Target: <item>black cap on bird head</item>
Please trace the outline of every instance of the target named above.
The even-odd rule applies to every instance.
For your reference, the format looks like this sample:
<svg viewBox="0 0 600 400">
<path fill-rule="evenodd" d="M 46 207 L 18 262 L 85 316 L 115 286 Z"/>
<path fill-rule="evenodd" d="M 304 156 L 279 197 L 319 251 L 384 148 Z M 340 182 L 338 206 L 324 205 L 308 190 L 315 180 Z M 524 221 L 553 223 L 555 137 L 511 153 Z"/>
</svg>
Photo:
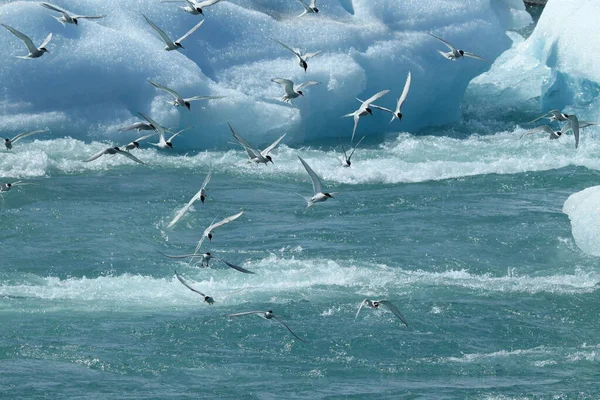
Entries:
<svg viewBox="0 0 600 400">
<path fill-rule="evenodd" d="M 191 111 L 191 105 L 189 101 L 184 101 L 184 104 L 188 109 L 189 110 Z"/>
<path fill-rule="evenodd" d="M 462 55 L 464 55 L 464 51 L 462 50 L 457 51 Z"/>
<path fill-rule="evenodd" d="M 329 198 L 333 198 L 333 196 L 329 193 L 324 193 L 325 196 Z"/>
<path fill-rule="evenodd" d="M 134 146 L 134 147 L 139 149 L 140 147 L 138 142 L 137 141 L 133 141 L 132 143 Z"/>
<path fill-rule="evenodd" d="M 172 143 L 170 142 L 166 142 L 166 144 L 169 148 L 173 149 Z"/>
<path fill-rule="evenodd" d="M 400 120 L 401 120 L 403 115 L 401 114 L 403 113 L 398 112 L 396 115 L 396 117 Z"/>
<path fill-rule="evenodd" d="M 373 114 L 371 109 L 367 107 L 366 110 L 370 115 L 374 115 Z"/>
<path fill-rule="evenodd" d="M 203 15 L 203 12 L 201 8 L 200 7 L 196 7 L 196 11 L 202 15 Z"/>
<path fill-rule="evenodd" d="M 319 11 L 318 8 L 314 7 L 311 9 L 316 13 L 320 12 Z"/>
<path fill-rule="evenodd" d="M 212 240 L 213 235 L 211 234 L 213 233 L 208 233 L 207 238 L 208 236 L 209 240 Z"/>
<path fill-rule="evenodd" d="M 272 163 L 273 165 L 274 163 L 270 155 L 268 155 L 267 154 L 266 159 Z"/>
<path fill-rule="evenodd" d="M 205 255 L 210 256 L 211 256 L 211 253 L 210 252 L 206 252 Z"/>
<path fill-rule="evenodd" d="M 183 49 L 185 48 L 180 44 L 181 43 L 176 42 L 175 41 L 175 45 L 180 48 Z"/>
<path fill-rule="evenodd" d="M 78 22 L 77 18 L 72 18 L 73 21 L 75 25 L 78 25 Z"/>
<path fill-rule="evenodd" d="M 113 149 L 119 151 L 120 150 L 119 147 L 113 147 Z"/>
<path fill-rule="evenodd" d="M 304 96 L 303 92 L 299 90 L 298 89 L 297 93 L 302 96 Z"/>
<path fill-rule="evenodd" d="M 6 138 L 3 140 L 6 142 L 10 142 L 10 139 Z"/>
<path fill-rule="evenodd" d="M 301 62 L 301 66 L 305 71 L 306 73 L 308 65 L 307 64 L 303 59 Z"/>
<path fill-rule="evenodd" d="M 274 312 L 272 310 L 268 310 L 267 312 L 272 314 Z"/>
<path fill-rule="evenodd" d="M 39 51 L 50 53 L 45 47 L 41 47 L 40 49 L 39 47 Z"/>
<path fill-rule="evenodd" d="M 6 187 L 10 188 L 12 185 L 11 183 L 6 183 L 6 185 L 5 183 Z"/>
</svg>

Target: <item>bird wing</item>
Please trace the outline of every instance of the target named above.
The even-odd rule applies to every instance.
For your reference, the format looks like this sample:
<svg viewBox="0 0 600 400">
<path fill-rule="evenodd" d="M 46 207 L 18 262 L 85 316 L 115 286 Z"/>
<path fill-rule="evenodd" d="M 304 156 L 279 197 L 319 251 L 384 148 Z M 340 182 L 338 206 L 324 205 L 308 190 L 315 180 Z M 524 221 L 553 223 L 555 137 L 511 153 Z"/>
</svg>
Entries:
<svg viewBox="0 0 600 400">
<path fill-rule="evenodd" d="M 284 90 L 285 91 L 287 95 L 293 95 L 295 94 L 293 86 L 294 86 L 293 82 L 291 80 L 280 78 L 274 78 L 270 80 L 282 86 L 283 86 Z M 302 0 L 297 0 L 300 1 Z"/>
<path fill-rule="evenodd" d="M 575 139 L 575 148 L 577 149 L 578 147 L 580 135 L 579 134 L 579 122 L 578 118 L 574 115 L 570 115 L 568 118 L 570 123 L 570 129 L 573 131 Z"/>
<path fill-rule="evenodd" d="M 221 99 L 227 97 L 225 96 L 192 96 L 194 97 L 186 98 L 184 100 L 189 102 L 194 101 L 208 99 L 206 100 L 215 99 Z"/>
<path fill-rule="evenodd" d="M 528 124 L 535 122 L 541 119 L 546 117 L 550 114 L 554 112 L 561 112 L 558 110 L 552 110 L 538 117 L 533 120 L 528 122 Z"/>
<path fill-rule="evenodd" d="M 451 44 L 443 39 L 440 38 L 428 32 L 426 32 L 426 33 L 434 38 L 435 38 L 447 46 L 453 53 L 457 52 L 457 49 Z"/>
<path fill-rule="evenodd" d="M 73 15 L 72 18 L 77 19 L 101 19 L 106 17 L 106 15 L 91 16 L 79 15 Z"/>
<path fill-rule="evenodd" d="M 485 59 L 480 56 L 476 54 L 464 51 L 463 52 L 463 56 L 464 56 L 476 59 L 483 60 L 485 61 Z"/>
<path fill-rule="evenodd" d="M 382 91 L 381 91 L 372 96 L 365 101 L 363 102 L 363 106 L 367 105 L 366 106 L 365 108 L 369 106 L 370 104 L 383 96 L 389 92 L 391 90 L 384 90 Z"/>
<path fill-rule="evenodd" d="M 523 138 L 524 136 L 542 132 L 549 134 L 554 134 L 554 130 L 549 126 L 547 125 L 543 125 L 529 130 L 523 133 L 520 138 Z"/>
<path fill-rule="evenodd" d="M 348 158 L 347 156 L 347 160 L 350 160 L 356 149 L 360 144 L 365 137 L 364 135 L 356 144 L 353 148 L 349 156 Z"/>
<path fill-rule="evenodd" d="M 205 294 L 204 294 L 190 286 L 189 284 L 185 282 L 181 276 L 175 270 L 175 274 L 178 280 L 185 286 L 190 290 L 202 296 L 203 297 L 205 297 Z"/>
<path fill-rule="evenodd" d="M 138 129 L 142 129 L 142 127 L 147 127 L 151 125 L 143 122 L 137 122 L 135 123 L 119 129 L 121 131 L 126 131 Z"/>
<path fill-rule="evenodd" d="M 598 123 L 597 122 L 587 121 L 579 121 L 579 127 L 580 129 L 591 126 L 598 125 Z"/>
<path fill-rule="evenodd" d="M 302 0 L 296 0 L 301 4 L 302 4 L 305 9 L 305 13 L 308 12 L 312 12 L 312 9 Z M 305 14 L 300 14 L 303 15 Z"/>
<path fill-rule="evenodd" d="M 206 0 L 197 4 L 197 7 L 202 8 L 210 6 L 215 4 L 219 2 L 221 0 Z"/>
<path fill-rule="evenodd" d="M 145 19 L 150 26 L 156 31 L 163 41 L 163 42 L 169 46 L 170 46 L 174 43 L 173 42 L 165 32 L 159 27 L 155 24 L 147 17 L 143 14 L 142 14 Z"/>
<path fill-rule="evenodd" d="M 302 342 L 305 342 L 305 340 L 304 340 L 299 337 L 291 330 L 287 324 L 280 319 L 274 315 L 273 314 L 273 318 L 283 326 L 297 339 Z"/>
<path fill-rule="evenodd" d="M 220 261 L 224 262 L 227 266 L 236 270 L 240 272 L 249 274 L 253 274 L 255 273 L 239 266 L 235 265 L 224 260 L 220 259 Z"/>
<path fill-rule="evenodd" d="M 126 151 L 121 150 L 117 150 L 117 154 L 123 155 L 124 156 L 136 162 L 141 164 L 146 165 L 146 163 L 140 160 L 136 157 L 130 153 Z"/>
<path fill-rule="evenodd" d="M 235 317 L 248 315 L 255 314 L 265 314 L 265 312 L 263 311 L 250 311 L 246 312 L 243 312 L 239 313 L 229 314 L 226 316 L 231 317 Z"/>
<path fill-rule="evenodd" d="M 387 300 L 379 300 L 379 304 L 383 305 L 386 307 L 404 323 L 407 327 L 409 326 L 405 318 L 402 314 L 398 309 L 397 307 Z"/>
<path fill-rule="evenodd" d="M 412 80 L 410 71 L 408 73 L 405 85 L 402 93 L 399 99 L 398 100 L 396 108 L 396 112 L 400 112 L 401 108 L 407 97 L 411 84 L 411 80 Z"/>
<path fill-rule="evenodd" d="M 40 47 L 40 48 L 44 48 L 48 45 L 51 40 L 54 34 L 50 33 L 41 44 Z"/>
<path fill-rule="evenodd" d="M 182 218 L 192 205 L 195 201 L 197 201 L 202 191 L 202 189 L 200 189 L 183 208 L 180 209 L 177 214 L 173 219 L 167 226 L 167 228 L 169 228 L 173 226 Z"/>
<path fill-rule="evenodd" d="M 214 230 L 219 227 L 228 223 L 240 217 L 243 213 L 243 211 L 241 211 L 241 212 L 223 219 L 217 223 L 212 223 L 206 231 L 205 229 L 205 233 L 207 233 Z"/>
<path fill-rule="evenodd" d="M 180 43 L 188 37 L 198 29 L 203 24 L 205 20 L 203 19 L 196 25 L 185 34 L 181 37 L 174 42 L 176 43 Z"/>
<path fill-rule="evenodd" d="M 321 84 L 321 82 L 313 81 L 308 81 L 304 82 L 297 87 L 297 90 L 308 87 L 313 85 L 317 85 Z"/>
<path fill-rule="evenodd" d="M 311 0 L 310 3 L 310 7 L 312 8 L 316 8 L 316 0 Z"/>
<path fill-rule="evenodd" d="M 235 132 L 229 123 L 228 124 L 228 125 L 234 137 L 246 150 L 250 159 L 252 159 L 256 158 L 260 156 L 262 157 L 262 154 L 256 149 L 251 146 L 246 140 L 236 133 Z"/>
<path fill-rule="evenodd" d="M 208 184 L 209 183 L 212 176 L 213 171 L 214 170 L 210 169 L 205 178 L 201 187 L 201 191 L 205 189 Z"/>
<path fill-rule="evenodd" d="M 358 123 L 360 118 L 357 112 L 356 114 L 355 112 L 354 117 L 354 125 L 351 139 L 351 143 L 353 142 L 353 138 L 354 138 Z"/>
<path fill-rule="evenodd" d="M 305 61 L 309 60 L 309 59 L 314 57 L 321 53 L 323 51 L 319 51 L 311 53 L 306 53 L 302 55 L 302 59 L 303 57 Z"/>
<path fill-rule="evenodd" d="M 83 161 L 86 162 L 90 162 L 97 159 L 98 158 L 105 154 L 107 149 L 105 149 L 97 153 L 89 158 Z"/>
<path fill-rule="evenodd" d="M 148 122 L 154 129 L 154 130 L 158 132 L 161 136 L 164 135 L 165 129 L 165 128 L 160 125 L 155 121 L 149 117 L 145 115 L 140 112 L 138 112 L 139 117 L 140 116 Z"/>
<path fill-rule="evenodd" d="M 159 253 L 166 257 L 174 259 L 178 259 L 194 257 L 201 257 L 204 255 L 202 254 L 196 254 L 178 255 L 168 255 L 159 251 Z"/>
<path fill-rule="evenodd" d="M 266 157 L 280 142 L 286 135 L 287 133 L 283 135 L 275 141 L 269 146 L 262 151 L 261 154 L 264 157 Z"/>
<path fill-rule="evenodd" d="M 387 112 L 392 114 L 395 113 L 391 110 L 387 108 L 373 104 L 371 104 L 368 106 Z M 357 100 L 361 101 L 362 102 L 361 100 L 357 98 Z"/>
<path fill-rule="evenodd" d="M 274 39 L 271 40 L 273 40 L 296 55 L 297 57 L 302 58 L 301 54 L 295 50 L 288 46 L 278 40 Z"/>
<path fill-rule="evenodd" d="M 69 12 L 56 6 L 49 3 L 42 2 L 40 5 L 46 8 L 60 13 L 64 15 L 69 18 L 72 18 L 69 13 Z"/>
<path fill-rule="evenodd" d="M 180 134 L 185 131 L 194 128 L 192 127 L 187 127 L 173 134 L 167 141 L 167 142 L 171 142 L 174 138 Z"/>
<path fill-rule="evenodd" d="M 16 136 L 12 139 L 11 140 L 12 143 L 14 143 L 21 139 L 31 135 L 48 132 L 47 128 L 43 130 L 38 130 L 26 132 L 21 133 Z"/>
<path fill-rule="evenodd" d="M 15 29 L 7 25 L 3 24 L 1 25 L 3 26 L 20 39 L 24 42 L 28 49 L 30 53 L 34 53 L 38 51 L 38 49 L 37 48 L 29 37 Z"/>
<path fill-rule="evenodd" d="M 145 135 L 134 140 L 135 142 L 139 142 L 144 140 L 157 134 L 158 133 L 154 132 L 153 133 L 146 135 Z"/>
<path fill-rule="evenodd" d="M 308 173 L 311 179 L 313 187 L 313 191 L 315 195 L 322 192 L 322 185 L 320 180 L 316 173 L 312 170 L 310 166 L 299 156 L 298 157 L 302 164 Z"/>
<path fill-rule="evenodd" d="M 361 303 L 356 314 L 355 319 L 357 318 L 360 312 L 363 307 L 368 301 L 368 299 L 364 299 Z"/>
<path fill-rule="evenodd" d="M 182 99 L 182 97 L 174 90 L 150 80 L 147 81 L 152 84 L 155 87 L 168 93 L 174 97 L 176 99 Z"/>
</svg>

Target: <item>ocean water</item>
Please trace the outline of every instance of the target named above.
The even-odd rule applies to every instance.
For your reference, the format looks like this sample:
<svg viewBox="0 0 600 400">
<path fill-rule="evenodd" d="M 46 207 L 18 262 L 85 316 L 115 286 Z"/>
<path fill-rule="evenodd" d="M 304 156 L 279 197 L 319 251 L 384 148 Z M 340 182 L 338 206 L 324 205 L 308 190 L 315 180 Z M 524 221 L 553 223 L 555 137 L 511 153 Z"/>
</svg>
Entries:
<svg viewBox="0 0 600 400">
<path fill-rule="evenodd" d="M 563 204 L 571 194 L 598 184 L 600 138 L 592 133 L 583 137 L 577 152 L 569 135 L 553 142 L 542 136 L 519 139 L 521 129 L 478 136 L 476 128 L 464 135 L 442 130 L 421 137 L 406 133 L 368 140 L 354 155 L 352 168 L 339 167 L 335 142 L 313 142 L 309 146 L 282 146 L 273 152 L 274 165 L 248 165 L 243 151 L 160 151 L 146 148 L 135 153 L 148 167 L 117 156 L 81 162 L 107 144 L 60 137 L 59 133 L 17 143 L 12 153 L 0 153 L 2 183 L 20 180 L 31 184 L 15 188 L 0 198 L 1 255 L 0 260 L 0 398 L 139 399 L 206 398 L 249 399 L 600 399 L 600 335 L 599 302 L 600 262 L 577 248 Z M 202 250 L 256 272 L 244 275 L 213 259 L 206 269 L 160 255 L 190 253 L 206 227 L 216 218 L 223 218 L 243 210 L 243 217 L 217 230 L 212 241 L 203 243 Z M 310 195 L 312 186 L 296 155 L 302 155 L 336 197 L 309 209 L 297 194 Z M 174 228 L 165 226 L 201 186 L 209 167 L 214 169 L 206 204 L 197 203 Z M 407 328 L 387 310 L 365 309 L 354 319 L 360 302 L 365 298 L 391 300 L 410 322 Z M 306 344 L 296 340 L 280 324 L 253 316 L 227 318 L 228 313 L 272 309 Z M 216 299 L 212 307 L 176 280 L 175 269 L 194 287 Z"/>
</svg>

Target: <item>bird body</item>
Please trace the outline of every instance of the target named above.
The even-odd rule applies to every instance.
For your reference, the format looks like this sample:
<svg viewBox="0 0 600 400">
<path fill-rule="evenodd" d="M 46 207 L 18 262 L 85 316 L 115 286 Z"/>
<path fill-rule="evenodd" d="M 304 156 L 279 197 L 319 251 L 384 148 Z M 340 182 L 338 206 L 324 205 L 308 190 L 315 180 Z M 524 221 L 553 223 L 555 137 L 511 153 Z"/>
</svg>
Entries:
<svg viewBox="0 0 600 400">
<path fill-rule="evenodd" d="M 314 81 L 307 81 L 295 87 L 293 81 L 288 79 L 278 78 L 274 78 L 270 80 L 280 85 L 284 88 L 285 94 L 281 99 L 281 101 L 291 103 L 291 100 L 299 97 L 300 96 L 304 96 L 302 89 L 309 86 L 316 85 L 320 84 L 320 82 Z"/>
<path fill-rule="evenodd" d="M 464 51 L 465 50 L 460 50 L 455 47 L 450 43 L 428 32 L 429 35 L 438 40 L 448 47 L 451 51 L 449 52 L 438 51 L 442 56 L 448 59 L 453 61 L 458 59 L 462 57 L 468 57 L 481 60 L 485 60 L 482 57 L 476 54 Z"/>
<path fill-rule="evenodd" d="M 178 280 L 186 287 L 190 290 L 198 294 L 203 297 L 203 301 L 209 304 L 210 305 L 214 304 L 214 299 L 211 297 L 206 295 L 195 289 L 191 286 L 175 271 L 175 274 Z"/>
<path fill-rule="evenodd" d="M 62 9 L 57 6 L 48 3 L 42 2 L 44 3 L 40 3 L 43 7 L 61 13 L 61 17 L 53 16 L 58 21 L 64 26 L 67 24 L 71 24 L 78 25 L 78 19 L 101 19 L 107 16 L 106 15 L 90 16 L 80 15 L 76 15 Z"/>
<path fill-rule="evenodd" d="M 372 115 L 371 104 L 389 92 L 389 90 L 384 90 L 377 93 L 369 98 L 364 102 L 359 99 L 358 100 L 362 103 L 360 107 L 355 111 L 351 113 L 345 115 L 342 117 L 353 117 L 354 121 L 354 126 L 351 141 L 352 142 L 355 135 L 356 130 L 360 117 L 367 115 Z"/>
<path fill-rule="evenodd" d="M 159 27 L 154 23 L 147 17 L 143 15 L 148 24 L 152 27 L 166 45 L 164 49 L 166 51 L 171 51 L 176 50 L 183 49 L 181 42 L 184 40 L 197 30 L 204 22 L 204 20 L 201 21 L 191 29 L 184 35 L 175 41 L 171 40 L 169 36 Z"/>
<path fill-rule="evenodd" d="M 167 228 L 174 226 L 185 214 L 194 203 L 199 199 L 200 199 L 203 204 L 207 195 L 206 188 L 211 178 L 212 174 L 212 168 L 208 173 L 200 189 L 180 211 L 177 214 L 173 219 L 168 225 Z M 210 253 L 207 254 L 210 256 Z"/>
<path fill-rule="evenodd" d="M 266 320 L 274 319 L 283 326 L 297 339 L 302 342 L 306 341 L 296 335 L 287 324 L 280 319 L 274 314 L 272 310 L 266 311 L 251 311 L 232 314 L 229 314 L 228 317 L 235 317 L 249 315 L 256 315 Z"/>
<path fill-rule="evenodd" d="M 5 24 L 0 24 L 3 26 L 17 37 L 24 42 L 29 51 L 29 54 L 25 56 L 17 56 L 17 58 L 26 59 L 39 58 L 45 53 L 50 53 L 46 48 L 52 38 L 52 33 L 50 33 L 42 43 L 39 48 L 35 46 L 33 42 L 29 37 L 17 30 Z"/>
<path fill-rule="evenodd" d="M 4 144 L 7 150 L 11 150 L 13 146 L 13 144 L 22 139 L 29 136 L 37 134 L 49 132 L 47 131 L 49 130 L 45 129 L 43 130 L 37 130 L 20 133 L 11 139 L 7 138 L 4 139 Z"/>
<path fill-rule="evenodd" d="M 355 319 L 357 318 L 362 308 L 366 306 L 377 309 L 381 306 L 385 307 L 389 310 L 397 317 L 408 327 L 408 323 L 405 318 L 400 312 L 397 307 L 387 300 L 375 300 L 373 301 L 367 298 L 362 301 L 356 314 Z"/>
<path fill-rule="evenodd" d="M 302 164 L 309 175 L 311 179 L 313 187 L 313 196 L 309 198 L 304 198 L 307 202 L 307 207 L 310 207 L 319 202 L 323 202 L 330 198 L 333 198 L 332 193 L 324 193 L 320 179 L 317 175 L 307 163 L 299 156 L 298 157 Z"/>
</svg>

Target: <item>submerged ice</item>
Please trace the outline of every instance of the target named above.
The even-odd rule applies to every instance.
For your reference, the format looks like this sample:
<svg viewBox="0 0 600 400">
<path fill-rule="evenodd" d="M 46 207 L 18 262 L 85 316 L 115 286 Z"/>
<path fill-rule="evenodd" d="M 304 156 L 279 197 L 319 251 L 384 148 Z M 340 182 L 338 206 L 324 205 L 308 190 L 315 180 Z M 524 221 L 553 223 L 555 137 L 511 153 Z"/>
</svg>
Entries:
<svg viewBox="0 0 600 400">
<path fill-rule="evenodd" d="M 0 130 L 9 133 L 46 127 L 59 134 L 86 140 L 116 138 L 119 127 L 134 121 L 138 111 L 150 114 L 160 123 L 174 129 L 190 125 L 196 128 L 180 138 L 183 147 L 198 148 L 225 145 L 229 138 L 226 121 L 240 129 L 240 134 L 257 143 L 267 143 L 288 131 L 288 140 L 297 143 L 326 136 L 342 137 L 351 135 L 352 121 L 339 118 L 357 107 L 356 97 L 390 88 L 390 93 L 380 104 L 392 108 L 403 87 L 406 74 L 412 72 L 414 87 L 406 103 L 402 122 L 389 125 L 387 117 L 368 118 L 361 122 L 357 135 L 403 130 L 411 131 L 433 124 L 446 123 L 458 119 L 461 99 L 470 80 L 487 69 L 490 64 L 474 60 L 447 61 L 438 55 L 437 50 L 445 50 L 443 45 L 424 33 L 433 32 L 468 50 L 493 60 L 511 45 L 505 30 L 524 26 L 531 21 L 521 2 L 512 0 L 473 0 L 465 2 L 438 0 L 432 2 L 383 0 L 372 1 L 342 0 L 321 0 L 319 14 L 296 18 L 303 10 L 296 1 L 248 0 L 223 1 L 205 10 L 206 23 L 186 40 L 181 51 L 164 52 L 164 45 L 144 20 L 142 12 L 173 37 L 179 37 L 199 22 L 199 18 L 182 11 L 176 3 L 159 3 L 146 0 L 131 1 L 63 0 L 56 4 L 70 11 L 92 15 L 107 14 L 106 18 L 63 27 L 36 1 L 14 1 L 0 6 L 0 21 L 27 34 L 37 44 L 50 32 L 55 33 L 47 55 L 37 60 L 21 60 L 14 57 L 25 52 L 23 43 L 7 31 L 0 32 L 0 79 L 4 87 L 0 104 Z M 196 102 L 191 112 L 170 106 L 165 101 L 171 99 L 147 83 L 148 78 L 174 89 L 184 97 L 199 95 L 221 95 L 225 99 Z M 276 77 L 302 82 L 309 79 L 321 82 L 291 106 L 280 102 L 281 88 L 270 80 Z M 311 63 L 306 74 L 297 64 L 296 59 L 271 38 L 306 51 L 323 51 Z"/>
</svg>

